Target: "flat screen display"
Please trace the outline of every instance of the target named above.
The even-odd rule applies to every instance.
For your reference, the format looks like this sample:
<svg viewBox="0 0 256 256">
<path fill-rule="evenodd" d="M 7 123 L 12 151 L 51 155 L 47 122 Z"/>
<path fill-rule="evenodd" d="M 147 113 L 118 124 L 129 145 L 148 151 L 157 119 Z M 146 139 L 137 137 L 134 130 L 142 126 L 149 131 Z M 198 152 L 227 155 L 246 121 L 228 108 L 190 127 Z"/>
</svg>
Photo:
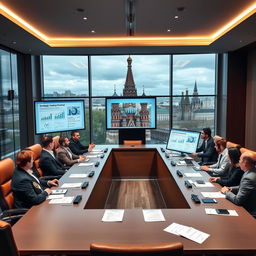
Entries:
<svg viewBox="0 0 256 256">
<path fill-rule="evenodd" d="M 85 129 L 85 115 L 84 100 L 64 100 L 62 101 L 34 101 L 34 112 L 35 126 L 36 134 L 41 134 L 57 132 L 66 131 Z"/>
<path fill-rule="evenodd" d="M 169 136 L 169 137 L 166 148 L 170 150 L 176 151 L 184 153 L 192 153 L 196 152 L 196 151 L 200 137 L 200 132 L 195 131 L 183 130 L 175 129 L 171 129 Z"/>
<path fill-rule="evenodd" d="M 152 129 L 156 128 L 156 97 L 137 97 L 131 98 L 119 97 L 117 98 L 106 98 L 106 129 L 136 129 L 140 128 L 145 129 Z"/>
</svg>

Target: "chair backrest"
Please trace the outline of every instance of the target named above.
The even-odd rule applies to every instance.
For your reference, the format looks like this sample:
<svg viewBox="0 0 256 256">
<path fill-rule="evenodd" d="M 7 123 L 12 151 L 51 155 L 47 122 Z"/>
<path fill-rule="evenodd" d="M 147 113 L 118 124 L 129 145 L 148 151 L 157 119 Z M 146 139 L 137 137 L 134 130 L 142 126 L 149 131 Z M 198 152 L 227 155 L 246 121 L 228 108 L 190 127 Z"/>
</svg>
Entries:
<svg viewBox="0 0 256 256">
<path fill-rule="evenodd" d="M 145 255 L 156 256 L 170 255 L 171 256 L 179 256 L 183 255 L 183 244 L 179 242 L 175 242 L 177 243 L 171 243 L 149 244 L 113 244 L 97 243 L 93 243 L 90 245 L 90 249 L 91 255 L 95 256 L 100 255 L 108 256 L 113 255 L 117 256 L 119 255 L 126 256 L 130 255 L 139 256 Z"/>
<path fill-rule="evenodd" d="M 13 160 L 9 158 L 7 158 L 5 159 L 0 161 L 0 206 L 2 210 L 2 211 L 13 208 L 14 200 L 13 194 L 11 188 L 11 180 L 14 172 L 15 166 Z"/>
<path fill-rule="evenodd" d="M 41 154 L 42 150 L 42 146 L 39 144 L 35 144 L 29 147 L 26 148 L 32 151 L 34 155 L 33 154 L 34 158 L 34 163 L 35 167 L 41 177 L 42 175 L 43 177 L 43 173 L 39 166 L 39 161 Z"/>
<path fill-rule="evenodd" d="M 4 256 L 19 256 L 19 253 L 15 242 L 10 224 L 6 222 L 0 220 L 0 254 Z"/>
<path fill-rule="evenodd" d="M 56 153 L 59 146 L 59 140 L 60 136 L 55 136 L 54 138 L 53 136 L 53 141 L 54 145 L 53 149 L 54 153 Z"/>
<path fill-rule="evenodd" d="M 234 142 L 227 141 L 227 148 L 234 147 L 236 147 L 240 144 L 232 143 Z"/>
<path fill-rule="evenodd" d="M 124 145 L 141 145 L 142 144 L 142 140 L 125 140 L 123 141 Z"/>
</svg>

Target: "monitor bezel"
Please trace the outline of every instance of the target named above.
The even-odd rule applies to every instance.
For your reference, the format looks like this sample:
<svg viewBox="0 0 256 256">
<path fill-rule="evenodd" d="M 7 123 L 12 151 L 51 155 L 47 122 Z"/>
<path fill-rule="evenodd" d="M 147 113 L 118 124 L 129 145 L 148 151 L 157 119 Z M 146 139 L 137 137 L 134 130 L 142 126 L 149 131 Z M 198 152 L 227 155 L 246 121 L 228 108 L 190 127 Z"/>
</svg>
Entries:
<svg viewBox="0 0 256 256">
<path fill-rule="evenodd" d="M 201 132 L 193 130 L 179 129 L 174 128 L 170 130 L 168 139 L 166 145 L 166 149 L 169 150 L 177 152 L 184 153 L 188 154 L 195 153 L 195 152 L 182 151 L 174 149 L 171 149 L 167 147 L 170 144 L 168 143 L 171 135 L 171 132 L 174 131 L 190 132 L 192 132 L 198 133 L 198 140 L 196 148 L 197 150 L 200 139 L 200 136 Z"/>
<path fill-rule="evenodd" d="M 121 96 L 119 97 L 106 97 L 105 100 L 105 124 L 106 130 L 113 130 L 130 129 L 157 129 L 157 105 L 156 97 L 152 96 L 133 96 L 129 97 L 125 96 L 126 97 Z M 107 113 L 107 101 L 111 99 L 113 100 L 118 99 L 118 100 L 123 99 L 152 99 L 154 100 L 155 112 L 155 126 L 153 127 L 114 127 L 108 128 L 107 121 L 108 114 Z"/>
<path fill-rule="evenodd" d="M 85 110 L 85 101 L 82 99 L 78 99 L 74 100 L 35 100 L 34 103 L 34 111 L 33 109 L 34 115 L 34 127 L 35 133 L 36 135 L 47 134 L 56 133 L 67 132 L 75 130 L 85 130 L 86 128 Z M 48 132 L 39 132 L 37 131 L 36 118 L 36 104 L 39 103 L 46 103 L 50 102 L 53 103 L 58 102 L 56 103 L 65 102 L 63 103 L 70 102 L 82 102 L 83 108 L 83 118 L 84 120 L 83 125 L 84 123 L 83 128 L 71 129 L 60 130 Z"/>
</svg>

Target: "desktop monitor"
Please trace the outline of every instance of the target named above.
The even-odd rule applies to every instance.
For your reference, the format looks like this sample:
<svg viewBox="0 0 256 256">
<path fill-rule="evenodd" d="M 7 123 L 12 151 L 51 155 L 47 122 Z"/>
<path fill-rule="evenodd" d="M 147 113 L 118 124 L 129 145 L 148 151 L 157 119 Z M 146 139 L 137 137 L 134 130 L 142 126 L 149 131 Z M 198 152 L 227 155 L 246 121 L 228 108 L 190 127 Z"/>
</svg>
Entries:
<svg viewBox="0 0 256 256">
<path fill-rule="evenodd" d="M 83 100 L 58 100 L 54 101 L 34 101 L 34 112 L 35 128 L 36 134 L 43 134 L 48 133 L 68 131 L 85 129 L 85 109 Z"/>
<path fill-rule="evenodd" d="M 106 129 L 149 129 L 156 129 L 156 97 L 120 97 L 112 98 L 114 97 L 108 98 L 106 98 Z"/>
<path fill-rule="evenodd" d="M 177 151 L 183 153 L 192 153 L 196 152 L 196 151 L 200 137 L 200 132 L 187 130 L 171 129 L 166 147 L 169 150 Z"/>
</svg>

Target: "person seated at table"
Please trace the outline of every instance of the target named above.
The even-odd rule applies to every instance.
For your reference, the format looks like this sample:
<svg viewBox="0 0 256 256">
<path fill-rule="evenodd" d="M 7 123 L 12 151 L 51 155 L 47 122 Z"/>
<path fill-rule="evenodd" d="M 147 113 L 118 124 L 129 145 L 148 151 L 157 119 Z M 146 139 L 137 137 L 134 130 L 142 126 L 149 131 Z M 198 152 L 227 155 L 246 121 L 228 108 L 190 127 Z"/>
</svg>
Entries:
<svg viewBox="0 0 256 256">
<path fill-rule="evenodd" d="M 51 186 L 58 186 L 58 179 L 49 180 L 49 181 L 44 180 L 40 180 L 34 175 L 32 170 L 33 164 L 33 152 L 28 150 L 22 150 L 17 154 L 16 163 L 17 166 L 15 170 L 12 178 L 12 182 L 11 186 L 14 197 L 14 208 L 30 208 L 34 205 L 37 205 L 41 203 L 46 199 L 48 195 L 52 193 Z"/>
<path fill-rule="evenodd" d="M 243 174 L 244 173 L 241 169 L 239 165 L 239 160 L 241 155 L 240 150 L 241 146 L 236 146 L 238 147 L 232 147 L 228 148 L 228 156 L 230 160 L 231 163 L 230 166 L 227 166 L 228 170 L 228 175 L 223 177 L 212 177 L 208 180 L 211 182 L 215 182 L 221 185 L 222 186 L 235 186 L 239 185 Z"/>
<path fill-rule="evenodd" d="M 53 152 L 53 149 L 54 145 L 52 136 L 44 136 L 42 139 L 41 143 L 43 148 L 41 154 L 39 162 L 39 166 L 41 169 L 45 177 L 46 176 L 51 176 L 49 175 L 59 176 L 63 175 L 66 171 L 65 167 L 63 165 L 55 156 Z"/>
<path fill-rule="evenodd" d="M 256 167 L 255 169 L 256 161 L 256 155 L 250 152 L 245 152 L 241 155 L 239 163 L 240 167 L 244 172 L 239 186 L 235 186 L 231 187 L 224 186 L 221 190 L 222 193 L 225 194 L 226 198 L 232 202 L 237 205 L 242 206 L 250 213 L 255 217 L 256 217 Z"/>
<path fill-rule="evenodd" d="M 80 135 L 79 131 L 72 131 L 71 133 L 71 137 L 69 147 L 73 154 L 78 155 L 82 155 L 87 152 L 92 150 L 95 146 L 95 144 L 91 144 L 88 146 L 82 145 L 80 142 Z"/>
<path fill-rule="evenodd" d="M 218 153 L 219 153 L 217 163 L 213 164 L 214 165 L 207 166 L 205 165 L 200 167 L 201 169 L 201 170 L 209 172 L 210 175 L 217 176 L 226 176 L 228 172 L 228 168 L 230 164 L 230 160 L 228 156 L 228 150 L 226 147 L 227 140 L 223 138 L 222 139 L 217 141 L 215 144 L 215 148 Z"/>
<path fill-rule="evenodd" d="M 85 156 L 81 155 L 77 155 L 73 154 L 69 147 L 70 142 L 68 138 L 66 137 L 61 137 L 59 140 L 59 147 L 57 150 L 57 157 L 62 164 L 66 167 L 66 166 L 71 167 L 72 165 L 81 161 L 83 161 L 87 158 Z"/>
<path fill-rule="evenodd" d="M 201 160 L 202 164 L 207 163 L 215 163 L 217 159 L 217 154 L 214 145 L 214 141 L 212 137 L 211 136 L 211 129 L 209 128 L 203 128 L 201 132 L 201 138 L 203 139 L 203 143 L 201 145 L 196 151 L 198 153 L 192 153 L 191 156 L 196 157 L 200 157 L 202 161 Z"/>
</svg>

